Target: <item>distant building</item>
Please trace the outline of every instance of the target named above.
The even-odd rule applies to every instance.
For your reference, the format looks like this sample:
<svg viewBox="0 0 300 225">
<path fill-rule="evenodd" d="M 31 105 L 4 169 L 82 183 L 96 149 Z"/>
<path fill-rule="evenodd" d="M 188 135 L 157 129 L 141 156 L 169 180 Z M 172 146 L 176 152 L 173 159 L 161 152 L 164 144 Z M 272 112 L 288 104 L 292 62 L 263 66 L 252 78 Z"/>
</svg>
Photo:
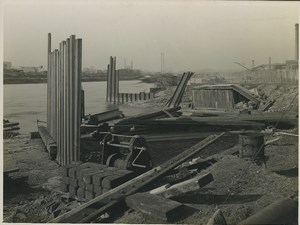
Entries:
<svg viewBox="0 0 300 225">
<path fill-rule="evenodd" d="M 11 69 L 12 67 L 12 63 L 7 61 L 4 61 L 3 64 L 3 68 L 6 69 Z"/>
<path fill-rule="evenodd" d="M 40 72 L 43 71 L 43 66 L 35 67 L 27 67 L 21 66 L 20 68 L 23 72 L 28 73 Z"/>
<path fill-rule="evenodd" d="M 298 69 L 298 61 L 296 60 L 286 60 L 286 69 L 289 70 L 294 70 Z"/>
<path fill-rule="evenodd" d="M 83 72 L 86 73 L 96 73 L 97 71 L 94 67 L 90 66 L 92 67 L 87 67 L 83 68 Z"/>
</svg>

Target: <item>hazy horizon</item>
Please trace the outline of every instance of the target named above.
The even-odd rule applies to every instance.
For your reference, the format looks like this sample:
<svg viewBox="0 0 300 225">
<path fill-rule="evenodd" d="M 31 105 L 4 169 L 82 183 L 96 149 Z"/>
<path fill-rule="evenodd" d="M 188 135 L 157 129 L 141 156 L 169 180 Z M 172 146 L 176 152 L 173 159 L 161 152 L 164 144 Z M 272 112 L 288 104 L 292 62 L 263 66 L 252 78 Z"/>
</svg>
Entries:
<svg viewBox="0 0 300 225">
<path fill-rule="evenodd" d="M 109 56 L 117 56 L 117 68 L 123 69 L 125 58 L 128 66 L 133 59 L 133 68 L 148 71 L 159 72 L 161 67 L 161 51 L 165 56 L 165 72 L 213 70 L 242 70 L 235 62 L 241 63 L 250 68 L 254 59 L 256 65 L 268 63 L 269 57 L 272 57 L 272 63 L 282 63 L 295 57 L 295 25 L 299 20 L 299 7 L 297 2 L 239 2 L 233 1 L 225 2 L 215 1 L 211 2 L 203 1 L 137 1 L 133 0 L 105 1 L 55 1 L 45 0 L 43 1 L 10 1 L 4 2 L 3 53 L 3 60 L 12 62 L 13 66 L 46 66 L 47 56 L 47 33 L 52 33 L 52 50 L 58 48 L 60 42 L 73 34 L 83 39 L 83 67 L 93 67 L 97 69 L 105 70 L 109 60 Z"/>
</svg>

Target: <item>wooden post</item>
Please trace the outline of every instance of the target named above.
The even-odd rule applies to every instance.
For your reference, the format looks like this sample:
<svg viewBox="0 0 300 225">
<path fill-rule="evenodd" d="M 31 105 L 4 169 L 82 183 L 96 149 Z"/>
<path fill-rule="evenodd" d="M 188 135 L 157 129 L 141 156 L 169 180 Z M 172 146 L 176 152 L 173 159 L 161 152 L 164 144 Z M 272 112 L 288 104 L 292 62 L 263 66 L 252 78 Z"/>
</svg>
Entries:
<svg viewBox="0 0 300 225">
<path fill-rule="evenodd" d="M 195 191 L 205 186 L 210 183 L 214 180 L 212 174 L 208 173 L 206 174 L 197 176 L 188 180 L 169 186 L 164 185 L 164 186 L 154 189 L 150 191 L 150 194 L 157 194 L 162 196 L 166 198 L 171 198 L 187 192 Z"/>
<path fill-rule="evenodd" d="M 48 42 L 47 59 L 47 125 L 48 131 L 50 131 L 51 109 L 51 80 L 50 71 L 51 63 L 50 59 L 51 49 L 51 33 L 48 33 Z"/>
</svg>

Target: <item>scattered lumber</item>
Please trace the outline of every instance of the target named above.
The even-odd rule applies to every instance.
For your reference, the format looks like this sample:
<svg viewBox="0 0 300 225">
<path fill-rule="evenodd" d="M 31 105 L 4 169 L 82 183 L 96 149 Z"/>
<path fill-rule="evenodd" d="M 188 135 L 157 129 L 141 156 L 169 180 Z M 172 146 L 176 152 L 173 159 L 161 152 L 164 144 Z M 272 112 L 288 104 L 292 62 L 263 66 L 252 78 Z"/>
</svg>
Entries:
<svg viewBox="0 0 300 225">
<path fill-rule="evenodd" d="M 170 127 L 178 128 L 182 127 L 184 128 L 193 126 L 200 128 L 208 127 L 213 127 L 215 131 L 218 129 L 222 130 L 243 129 L 258 129 L 260 130 L 265 128 L 265 123 L 257 122 L 255 121 L 239 120 L 235 118 L 227 117 L 210 117 L 212 118 L 207 117 L 203 118 L 197 117 L 191 117 L 184 116 L 180 117 L 174 118 L 169 118 L 150 120 L 145 120 L 131 121 L 131 126 L 135 125 L 144 126 L 156 126 L 162 128 L 166 128 L 173 129 Z"/>
<path fill-rule="evenodd" d="M 295 219 L 297 218 L 298 206 L 298 202 L 290 198 L 286 198 L 279 200 L 269 205 L 243 221 L 239 223 L 239 225 L 270 224 L 292 224 L 291 222 Z"/>
<path fill-rule="evenodd" d="M 123 112 L 118 109 L 120 108 L 116 108 L 116 109 L 111 110 L 95 114 L 91 115 L 89 115 L 85 116 L 85 119 L 88 120 L 88 124 L 91 125 L 96 125 L 100 123 L 101 123 L 115 119 L 118 119 L 124 117 Z"/>
<path fill-rule="evenodd" d="M 165 198 L 170 198 L 189 192 L 198 190 L 203 187 L 210 183 L 214 180 L 212 174 L 208 173 L 206 174 L 197 176 L 188 180 L 172 185 L 171 186 L 165 185 L 152 190 L 148 193 L 162 196 Z"/>
<path fill-rule="evenodd" d="M 258 109 L 263 112 L 266 111 L 274 104 L 275 100 L 273 99 L 271 99 L 267 101 L 263 106 Z"/>
<path fill-rule="evenodd" d="M 145 193 L 137 193 L 130 196 L 126 197 L 125 201 L 128 207 L 129 207 L 137 211 L 158 219 L 165 221 L 172 221 L 177 219 L 181 214 L 183 206 L 183 204 L 179 203 L 179 202 L 164 198 L 164 197 L 147 193 L 143 192 Z"/>
<path fill-rule="evenodd" d="M 14 127 L 19 125 L 19 122 L 5 122 L 7 123 L 3 123 L 3 127 L 5 128 L 10 127 Z"/>
<path fill-rule="evenodd" d="M 135 125 L 137 121 L 146 121 L 151 119 L 155 119 L 168 117 L 170 116 L 166 114 L 168 113 L 171 114 L 173 116 L 178 116 L 178 115 L 177 111 L 181 108 L 179 107 L 172 107 L 174 108 L 170 108 L 162 110 L 152 112 L 144 114 L 140 114 L 135 116 L 129 117 L 116 121 L 111 124 L 114 128 L 114 132 L 117 133 L 124 131 L 128 131 L 131 127 Z"/>
<path fill-rule="evenodd" d="M 75 222 L 80 223 L 85 223 L 93 221 L 123 200 L 127 197 L 137 192 L 141 189 L 157 180 L 158 179 L 163 176 L 169 171 L 173 169 L 185 161 L 191 158 L 196 154 L 210 145 L 224 135 L 224 133 L 217 135 L 213 135 L 208 137 L 164 163 L 159 166 L 152 169 L 142 174 L 137 177 L 130 180 L 115 188 L 110 190 L 102 195 L 98 196 L 93 199 L 62 215 L 48 222 L 56 223 L 60 223 L 64 222 L 73 223 Z"/>
<path fill-rule="evenodd" d="M 280 140 L 280 138 L 276 138 L 271 140 L 266 141 L 264 145 L 267 146 L 265 145 L 269 145 L 279 140 Z"/>
<path fill-rule="evenodd" d="M 56 159 L 57 151 L 57 147 L 56 143 L 52 137 L 49 133 L 46 127 L 41 125 L 38 125 L 38 131 L 41 138 L 45 146 L 47 151 L 48 151 L 49 155 L 52 160 Z"/>
<path fill-rule="evenodd" d="M 275 134 L 284 135 L 296 137 L 300 136 L 299 135 L 285 132 L 275 132 Z"/>
<path fill-rule="evenodd" d="M 21 128 L 17 126 L 10 126 L 12 127 L 7 127 L 3 128 L 4 133 L 5 132 L 18 130 Z"/>
</svg>

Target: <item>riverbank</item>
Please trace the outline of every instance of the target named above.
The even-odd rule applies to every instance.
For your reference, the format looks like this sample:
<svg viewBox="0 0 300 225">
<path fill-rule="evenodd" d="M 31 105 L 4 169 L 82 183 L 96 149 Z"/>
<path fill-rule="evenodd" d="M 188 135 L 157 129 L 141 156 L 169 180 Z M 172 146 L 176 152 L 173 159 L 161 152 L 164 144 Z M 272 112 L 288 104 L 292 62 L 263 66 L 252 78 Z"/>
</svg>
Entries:
<svg viewBox="0 0 300 225">
<path fill-rule="evenodd" d="M 47 83 L 47 71 L 39 72 L 28 72 L 26 73 L 20 70 L 10 69 L 5 69 L 4 71 L 3 78 L 4 76 L 3 83 L 6 84 L 30 84 L 43 83 Z M 153 83 L 157 80 L 155 79 L 144 78 L 149 74 L 139 70 L 122 70 L 121 68 L 120 73 L 120 81 L 139 80 L 141 80 L 141 82 L 148 83 Z M 100 71 L 102 72 L 93 73 L 89 73 L 83 72 L 82 77 L 82 82 L 94 82 L 105 81 L 107 80 L 107 76 L 106 71 Z"/>
</svg>

